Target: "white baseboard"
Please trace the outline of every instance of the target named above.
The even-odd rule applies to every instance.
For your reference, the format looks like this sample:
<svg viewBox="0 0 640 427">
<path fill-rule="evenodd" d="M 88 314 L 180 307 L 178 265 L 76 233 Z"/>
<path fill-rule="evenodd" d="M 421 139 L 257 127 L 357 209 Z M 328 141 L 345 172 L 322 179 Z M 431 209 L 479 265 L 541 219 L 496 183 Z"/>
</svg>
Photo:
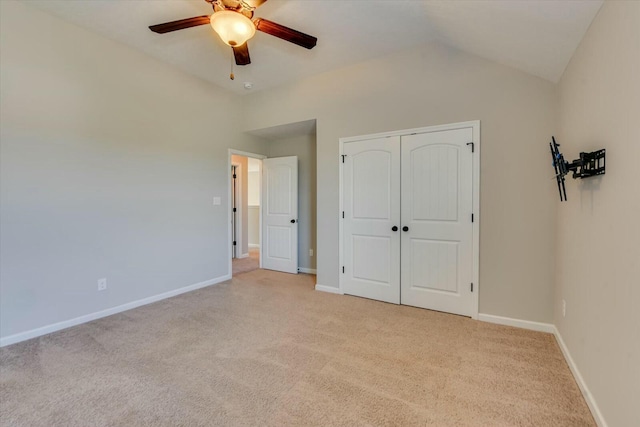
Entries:
<svg viewBox="0 0 640 427">
<path fill-rule="evenodd" d="M 68 328 L 132 309 L 178 295 L 223 282 L 232 278 L 230 274 L 225 276 L 219 277 L 163 293 L 131 302 L 64 321 L 48 325 L 38 328 L 8 336 L 0 338 L 0 347 L 6 346 Z"/>
<path fill-rule="evenodd" d="M 250 243 L 248 245 L 249 248 L 260 248 L 260 244 Z"/>
<path fill-rule="evenodd" d="M 575 363 L 572 358 L 568 349 L 555 325 L 554 327 L 554 334 L 559 346 L 570 369 L 595 420 L 597 425 L 600 427 L 607 427 L 608 425 L 605 420 L 593 396 L 589 390 Z"/>
<path fill-rule="evenodd" d="M 522 328 L 541 332 L 554 333 L 556 327 L 552 324 L 530 321 L 499 316 L 487 314 L 479 313 L 478 320 L 486 322 L 509 326 Z"/>
<path fill-rule="evenodd" d="M 317 284 L 315 286 L 315 290 L 325 292 L 337 294 L 343 294 L 339 288 Z"/>
<path fill-rule="evenodd" d="M 244 253 L 246 254 L 242 254 L 237 258 L 240 259 L 241 259 L 249 257 L 249 253 Z"/>
<path fill-rule="evenodd" d="M 316 269 L 302 268 L 298 268 L 298 270 L 300 273 L 313 274 L 317 274 L 317 270 Z"/>
</svg>

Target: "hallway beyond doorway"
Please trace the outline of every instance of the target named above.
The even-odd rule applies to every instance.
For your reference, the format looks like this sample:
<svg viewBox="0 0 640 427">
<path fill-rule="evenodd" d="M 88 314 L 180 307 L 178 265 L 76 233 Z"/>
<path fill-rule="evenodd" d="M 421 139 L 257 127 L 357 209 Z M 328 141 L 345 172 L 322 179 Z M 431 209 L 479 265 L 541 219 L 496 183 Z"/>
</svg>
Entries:
<svg viewBox="0 0 640 427">
<path fill-rule="evenodd" d="M 244 258 L 234 258 L 232 262 L 232 272 L 233 276 L 255 270 L 259 269 L 260 248 L 255 247 L 249 247 L 249 256 Z"/>
</svg>

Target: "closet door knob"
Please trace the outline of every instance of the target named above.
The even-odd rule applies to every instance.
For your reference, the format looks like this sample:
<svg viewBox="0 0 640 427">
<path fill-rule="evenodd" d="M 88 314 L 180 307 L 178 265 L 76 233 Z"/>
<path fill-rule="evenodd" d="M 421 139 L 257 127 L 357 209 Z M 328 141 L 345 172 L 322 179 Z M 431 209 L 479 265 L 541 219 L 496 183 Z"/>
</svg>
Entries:
<svg viewBox="0 0 640 427">
<path fill-rule="evenodd" d="M 290 219 L 292 220 L 289 222 L 294 223 L 297 221 L 295 219 Z"/>
<path fill-rule="evenodd" d="M 392 229 L 392 231 L 396 232 L 397 230 L 398 232 L 398 227 L 397 226 L 393 226 Z"/>
<path fill-rule="evenodd" d="M 409 229 L 409 227 L 407 226 L 405 226 L 401 229 L 405 232 L 407 232 Z"/>
</svg>

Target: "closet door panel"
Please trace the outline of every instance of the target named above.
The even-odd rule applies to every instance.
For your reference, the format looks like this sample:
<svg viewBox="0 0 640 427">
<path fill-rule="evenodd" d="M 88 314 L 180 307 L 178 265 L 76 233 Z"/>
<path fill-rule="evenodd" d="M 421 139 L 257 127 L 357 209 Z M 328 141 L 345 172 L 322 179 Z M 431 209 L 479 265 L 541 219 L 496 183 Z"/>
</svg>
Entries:
<svg viewBox="0 0 640 427">
<path fill-rule="evenodd" d="M 400 219 L 400 148 L 398 136 L 345 143 L 343 147 L 343 153 L 346 157 L 343 167 L 343 254 L 344 272 L 342 276 L 342 286 L 344 293 L 398 304 L 400 300 L 400 232 L 392 230 L 393 226 L 399 227 Z"/>
<path fill-rule="evenodd" d="M 465 315 L 472 315 L 471 277 L 473 273 L 472 254 L 472 153 L 467 143 L 473 140 L 472 128 L 464 128 L 403 136 L 401 140 L 402 157 L 402 226 L 408 229 L 402 232 L 401 253 L 401 303 L 414 306 Z"/>
</svg>

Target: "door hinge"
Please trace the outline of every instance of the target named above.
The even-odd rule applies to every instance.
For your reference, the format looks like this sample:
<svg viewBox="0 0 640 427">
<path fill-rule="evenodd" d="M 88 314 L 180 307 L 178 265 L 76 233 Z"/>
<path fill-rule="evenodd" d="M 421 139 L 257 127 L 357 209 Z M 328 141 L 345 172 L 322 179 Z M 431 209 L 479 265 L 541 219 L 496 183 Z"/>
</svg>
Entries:
<svg viewBox="0 0 640 427">
<path fill-rule="evenodd" d="M 343 266 L 342 266 L 342 271 L 343 275 L 345 271 L 345 267 Z"/>
<path fill-rule="evenodd" d="M 342 216 L 343 220 L 345 217 L 345 213 L 346 212 L 342 211 Z"/>
<path fill-rule="evenodd" d="M 342 159 L 342 163 L 345 163 L 345 159 L 346 155 L 341 155 Z"/>
<path fill-rule="evenodd" d="M 468 145 L 466 146 L 471 145 L 472 152 L 473 154 L 475 150 L 475 146 L 474 142 L 470 142 L 465 145 Z"/>
<path fill-rule="evenodd" d="M 236 241 L 233 241 L 233 246 L 236 246 Z"/>
<path fill-rule="evenodd" d="M 474 286 L 473 282 L 472 284 L 471 282 L 471 292 L 473 292 Z"/>
<path fill-rule="evenodd" d="M 234 207 L 233 210 L 234 214 L 235 213 L 237 212 L 237 208 Z"/>
<path fill-rule="evenodd" d="M 235 175 L 234 173 L 233 178 L 236 179 L 237 177 L 236 173 Z"/>
<path fill-rule="evenodd" d="M 474 215 L 472 212 L 471 217 L 471 221 L 473 224 L 474 220 Z"/>
</svg>

